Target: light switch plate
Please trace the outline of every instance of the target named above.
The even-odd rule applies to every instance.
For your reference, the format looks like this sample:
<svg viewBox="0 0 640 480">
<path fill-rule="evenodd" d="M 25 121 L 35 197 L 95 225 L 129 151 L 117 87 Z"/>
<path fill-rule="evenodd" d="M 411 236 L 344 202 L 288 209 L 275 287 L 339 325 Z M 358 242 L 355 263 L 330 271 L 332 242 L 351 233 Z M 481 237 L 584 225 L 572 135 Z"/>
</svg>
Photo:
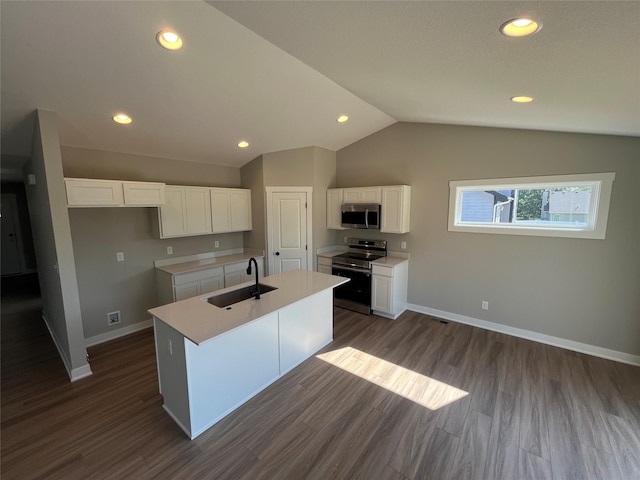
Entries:
<svg viewBox="0 0 640 480">
<path fill-rule="evenodd" d="M 117 261 L 120 262 L 124 262 L 124 253 L 122 252 L 117 252 L 116 257 Z"/>
</svg>

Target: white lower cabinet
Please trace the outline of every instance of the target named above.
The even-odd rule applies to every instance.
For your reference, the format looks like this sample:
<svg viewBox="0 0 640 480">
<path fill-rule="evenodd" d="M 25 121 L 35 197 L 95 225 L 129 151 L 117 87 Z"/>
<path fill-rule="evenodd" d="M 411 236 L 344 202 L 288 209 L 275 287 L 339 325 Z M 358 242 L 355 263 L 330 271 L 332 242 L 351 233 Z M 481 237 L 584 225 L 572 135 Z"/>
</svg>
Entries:
<svg viewBox="0 0 640 480">
<path fill-rule="evenodd" d="M 192 440 L 277 379 L 325 346 L 333 340 L 333 292 L 329 289 L 318 293 L 197 345 L 154 316 L 154 331 L 160 392 L 163 397 L 163 407 Z"/>
<path fill-rule="evenodd" d="M 326 290 L 280 310 L 279 315 L 280 368 L 281 375 L 289 371 L 326 345 L 333 339 L 333 290 Z"/>
<path fill-rule="evenodd" d="M 161 304 L 166 304 L 205 294 L 242 283 L 255 280 L 255 274 L 252 270 L 252 275 L 247 275 L 246 270 L 249 259 L 241 261 L 190 272 L 173 275 L 164 271 L 156 269 L 156 279 L 159 298 Z M 264 261 L 263 257 L 256 258 L 258 266 L 259 278 L 264 278 Z"/>
<path fill-rule="evenodd" d="M 317 256 L 317 271 L 321 273 L 330 274 L 332 274 L 332 259 L 327 257 Z"/>
<path fill-rule="evenodd" d="M 395 319 L 406 309 L 407 299 L 408 275 L 408 260 L 404 260 L 394 265 L 379 265 L 373 264 L 372 273 L 372 298 L 371 300 L 373 312 L 379 315 Z"/>
<path fill-rule="evenodd" d="M 279 377 L 278 312 L 261 318 L 200 345 L 195 344 L 161 321 L 154 319 L 160 393 L 163 397 L 165 409 L 190 437 L 194 438 Z"/>
</svg>

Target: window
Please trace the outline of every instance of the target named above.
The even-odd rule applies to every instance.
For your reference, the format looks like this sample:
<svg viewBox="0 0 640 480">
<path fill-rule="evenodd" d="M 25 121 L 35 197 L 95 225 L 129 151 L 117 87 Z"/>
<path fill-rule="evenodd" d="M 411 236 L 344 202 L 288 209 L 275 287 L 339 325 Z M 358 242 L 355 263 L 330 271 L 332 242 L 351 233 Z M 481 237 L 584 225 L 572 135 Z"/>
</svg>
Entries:
<svg viewBox="0 0 640 480">
<path fill-rule="evenodd" d="M 449 231 L 525 235 L 604 239 L 611 192 L 615 173 L 590 174 L 456 181 L 450 181 Z"/>
</svg>

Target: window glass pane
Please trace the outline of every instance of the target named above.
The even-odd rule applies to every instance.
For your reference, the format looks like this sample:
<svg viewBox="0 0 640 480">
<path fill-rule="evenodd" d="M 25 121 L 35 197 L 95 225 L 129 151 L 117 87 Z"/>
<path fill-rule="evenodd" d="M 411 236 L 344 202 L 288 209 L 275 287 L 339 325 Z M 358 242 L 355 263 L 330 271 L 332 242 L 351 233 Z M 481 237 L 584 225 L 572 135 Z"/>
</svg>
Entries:
<svg viewBox="0 0 640 480">
<path fill-rule="evenodd" d="M 538 226 L 544 228 L 552 228 L 557 225 L 566 228 L 578 228 L 588 225 L 592 190 L 592 186 L 565 186 L 567 187 L 518 189 L 482 190 L 463 190 L 460 223 L 483 224 L 515 224 L 525 226 Z"/>
</svg>

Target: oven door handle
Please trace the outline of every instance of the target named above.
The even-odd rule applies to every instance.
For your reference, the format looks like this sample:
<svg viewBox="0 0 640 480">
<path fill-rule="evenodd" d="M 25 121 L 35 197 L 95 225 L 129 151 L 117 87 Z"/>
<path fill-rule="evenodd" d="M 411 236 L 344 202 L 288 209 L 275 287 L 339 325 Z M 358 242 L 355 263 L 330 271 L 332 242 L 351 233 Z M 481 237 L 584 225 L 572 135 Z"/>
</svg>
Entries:
<svg viewBox="0 0 640 480">
<path fill-rule="evenodd" d="M 332 265 L 332 269 L 354 272 L 368 276 L 372 275 L 370 270 L 359 269 L 336 265 Z"/>
</svg>

